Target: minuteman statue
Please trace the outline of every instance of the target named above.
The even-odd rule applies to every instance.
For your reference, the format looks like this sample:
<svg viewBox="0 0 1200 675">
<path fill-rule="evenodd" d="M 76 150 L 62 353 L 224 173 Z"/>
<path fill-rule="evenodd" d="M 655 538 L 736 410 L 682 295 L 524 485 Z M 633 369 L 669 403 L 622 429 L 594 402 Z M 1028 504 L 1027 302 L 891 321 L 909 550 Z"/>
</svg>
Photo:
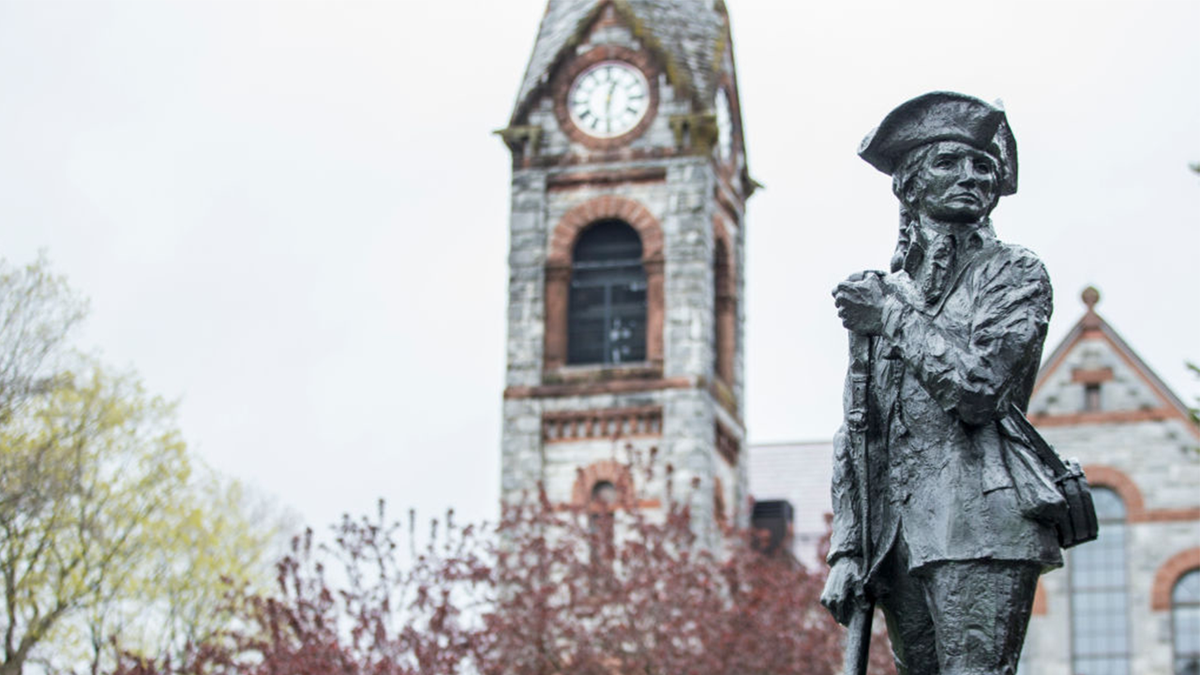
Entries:
<svg viewBox="0 0 1200 675">
<path fill-rule="evenodd" d="M 1023 417 L 1038 369 L 1052 304 L 1051 284 L 1041 261 L 1029 250 L 997 240 L 989 215 L 1001 196 L 1017 192 L 1016 143 L 1002 108 L 963 94 L 935 91 L 899 105 L 862 143 L 859 156 L 890 177 L 901 210 L 899 242 L 888 273 L 862 272 L 839 284 L 834 293 L 840 319 L 851 334 L 851 363 L 846 392 L 846 422 L 835 438 L 831 570 L 822 600 L 839 622 L 851 625 L 847 672 L 863 669 L 872 604 L 882 607 L 900 675 L 1012 675 L 1016 669 L 1040 573 L 1062 565 L 1061 549 L 1095 537 L 1086 483 L 1076 464 L 1059 460 Z M 1071 532 L 1072 516 L 1083 525 Z"/>
</svg>

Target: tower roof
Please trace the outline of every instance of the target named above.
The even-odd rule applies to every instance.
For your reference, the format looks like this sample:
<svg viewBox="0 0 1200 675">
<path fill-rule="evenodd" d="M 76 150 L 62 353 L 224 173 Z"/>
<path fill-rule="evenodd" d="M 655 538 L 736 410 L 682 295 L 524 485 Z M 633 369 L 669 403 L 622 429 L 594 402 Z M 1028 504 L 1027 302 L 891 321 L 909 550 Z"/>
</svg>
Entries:
<svg viewBox="0 0 1200 675">
<path fill-rule="evenodd" d="M 1044 362 L 1037 379 L 1030 407 L 1031 419 L 1038 425 L 1055 425 L 1094 422 L 1116 422 L 1174 418 L 1185 421 L 1193 435 L 1200 437 L 1200 427 L 1195 424 L 1188 408 L 1153 371 L 1146 363 L 1095 309 L 1100 300 L 1100 293 L 1095 287 L 1089 287 L 1081 294 L 1086 311 L 1063 340 Z M 1103 382 L 1122 385 L 1105 410 L 1082 414 L 1063 409 L 1066 388 Z"/>
<path fill-rule="evenodd" d="M 533 94 L 547 84 L 560 60 L 576 45 L 603 8 L 610 4 L 643 42 L 647 49 L 658 58 L 672 85 L 702 107 L 707 107 L 715 94 L 717 75 L 727 42 L 726 17 L 723 0 L 549 0 L 534 48 L 518 94 L 512 118 L 514 124 L 524 114 Z"/>
</svg>

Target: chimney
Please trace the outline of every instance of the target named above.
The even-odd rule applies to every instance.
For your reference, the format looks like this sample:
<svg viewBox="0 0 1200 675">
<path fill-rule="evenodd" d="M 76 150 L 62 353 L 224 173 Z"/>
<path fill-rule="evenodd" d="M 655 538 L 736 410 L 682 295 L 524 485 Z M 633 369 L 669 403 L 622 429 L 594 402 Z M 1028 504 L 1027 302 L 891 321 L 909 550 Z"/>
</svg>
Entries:
<svg viewBox="0 0 1200 675">
<path fill-rule="evenodd" d="M 793 531 L 794 509 L 788 500 L 766 500 L 754 502 L 751 520 L 752 527 L 760 536 L 756 538 L 755 545 L 758 550 L 769 555 L 776 554 L 781 550 L 790 552 L 793 541 Z"/>
</svg>

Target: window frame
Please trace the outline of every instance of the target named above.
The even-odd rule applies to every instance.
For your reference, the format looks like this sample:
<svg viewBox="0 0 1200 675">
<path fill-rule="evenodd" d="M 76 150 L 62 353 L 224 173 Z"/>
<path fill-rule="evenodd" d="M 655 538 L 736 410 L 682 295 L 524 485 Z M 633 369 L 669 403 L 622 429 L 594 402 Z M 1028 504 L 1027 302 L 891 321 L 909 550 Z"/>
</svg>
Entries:
<svg viewBox="0 0 1200 675">
<path fill-rule="evenodd" d="M 1181 656 L 1179 649 L 1179 643 L 1178 612 L 1180 604 L 1176 597 L 1176 593 L 1183 582 L 1194 575 L 1200 580 L 1200 567 L 1195 567 L 1187 570 L 1180 574 L 1171 588 L 1170 606 L 1171 646 L 1172 650 L 1171 671 L 1174 675 L 1180 675 L 1179 664 Z M 1200 594 L 1193 600 L 1188 601 L 1182 606 L 1193 609 L 1200 615 Z M 1200 645 L 1198 645 L 1196 651 L 1187 653 L 1184 657 L 1192 658 L 1200 664 Z"/>
<path fill-rule="evenodd" d="M 564 385 L 581 391 L 623 380 L 639 380 L 647 383 L 659 381 L 662 377 L 664 354 L 664 235 L 660 224 L 645 206 L 634 200 L 615 194 L 604 194 L 578 203 L 564 214 L 550 234 L 549 248 L 544 267 L 544 328 L 542 358 L 542 384 L 552 386 Z M 641 239 L 643 248 L 642 262 L 646 273 L 646 359 L 644 364 L 630 367 L 604 366 L 586 366 L 567 368 L 567 326 L 571 271 L 575 243 L 581 233 L 594 223 L 611 219 L 623 221 L 634 229 Z"/>
<path fill-rule="evenodd" d="M 648 349 L 648 283 L 641 238 L 633 227 L 619 219 L 604 219 L 596 221 L 580 232 L 573 247 L 567 306 L 566 365 L 570 367 L 594 367 L 611 368 L 646 364 Z M 597 319 L 596 313 L 600 314 L 599 345 L 589 343 L 585 351 L 580 344 L 585 337 L 580 324 Z M 633 332 L 626 342 L 613 337 L 614 323 L 623 317 L 630 319 Z M 577 307 L 574 303 L 590 290 L 602 294 L 602 300 L 586 308 Z M 630 256 L 592 259 L 597 249 L 602 252 L 606 248 L 614 249 L 626 248 Z M 634 303 L 616 301 L 614 297 L 619 290 L 642 298 Z M 630 359 L 622 360 L 618 354 L 623 347 L 630 349 Z M 584 354 L 596 350 L 600 358 L 588 360 Z M 583 246 L 593 247 L 584 251 Z"/>
<path fill-rule="evenodd" d="M 1102 537 L 1106 528 L 1121 526 L 1122 538 L 1120 554 L 1121 570 L 1121 585 L 1117 588 L 1099 586 L 1077 587 L 1080 574 L 1078 558 L 1081 554 L 1091 554 L 1091 550 L 1075 549 L 1072 553 L 1068 567 L 1067 592 L 1069 612 L 1069 631 L 1071 672 L 1090 673 L 1079 668 L 1080 659 L 1119 659 L 1124 661 L 1124 668 L 1119 675 L 1132 675 L 1132 664 L 1134 652 L 1132 647 L 1133 629 L 1130 612 L 1131 606 L 1129 594 L 1130 584 L 1128 546 L 1129 507 L 1121 493 L 1114 487 L 1106 485 L 1093 485 L 1093 499 L 1099 490 L 1109 493 L 1120 507 L 1120 515 L 1110 516 L 1097 512 Z M 1119 590 L 1124 613 L 1123 622 L 1125 646 L 1124 651 L 1099 654 L 1080 654 L 1077 643 L 1078 632 L 1077 613 L 1080 596 L 1086 593 L 1098 594 L 1107 590 L 1111 592 Z"/>
</svg>

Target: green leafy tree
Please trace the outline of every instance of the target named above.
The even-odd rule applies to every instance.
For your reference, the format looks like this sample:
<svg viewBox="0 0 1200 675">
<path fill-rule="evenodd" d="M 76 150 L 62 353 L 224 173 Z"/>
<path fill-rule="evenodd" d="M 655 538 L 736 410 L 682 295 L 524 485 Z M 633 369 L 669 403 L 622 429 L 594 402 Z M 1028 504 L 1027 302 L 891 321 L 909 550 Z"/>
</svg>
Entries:
<svg viewBox="0 0 1200 675">
<path fill-rule="evenodd" d="M 18 675 L 33 663 L 50 672 L 98 671 L 115 658 L 114 644 L 160 658 L 182 651 L 188 641 L 202 639 L 223 627 L 220 606 L 226 587 L 221 578 L 241 578 L 245 570 L 263 569 L 271 534 L 242 509 L 249 501 L 237 485 L 220 479 L 190 458 L 175 422 L 174 405 L 148 393 L 135 375 L 107 370 L 96 359 L 67 350 L 70 334 L 86 314 L 86 304 L 41 260 L 17 270 L 0 261 L 0 579 L 2 583 L 0 675 Z"/>
</svg>

